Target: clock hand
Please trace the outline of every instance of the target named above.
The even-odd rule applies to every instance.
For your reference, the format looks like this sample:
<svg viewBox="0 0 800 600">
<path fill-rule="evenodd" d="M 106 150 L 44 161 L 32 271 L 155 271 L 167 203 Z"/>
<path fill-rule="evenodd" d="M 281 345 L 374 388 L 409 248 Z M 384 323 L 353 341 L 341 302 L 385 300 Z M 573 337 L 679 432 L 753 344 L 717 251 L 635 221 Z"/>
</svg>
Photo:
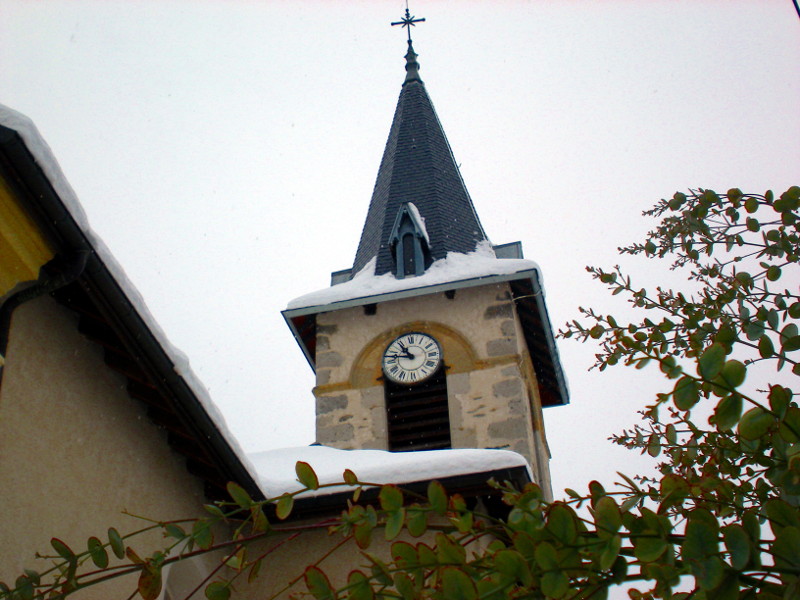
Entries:
<svg viewBox="0 0 800 600">
<path fill-rule="evenodd" d="M 397 342 L 405 358 L 413 359 L 414 355 L 410 352 L 408 347 L 404 346 L 401 342 Z"/>
</svg>

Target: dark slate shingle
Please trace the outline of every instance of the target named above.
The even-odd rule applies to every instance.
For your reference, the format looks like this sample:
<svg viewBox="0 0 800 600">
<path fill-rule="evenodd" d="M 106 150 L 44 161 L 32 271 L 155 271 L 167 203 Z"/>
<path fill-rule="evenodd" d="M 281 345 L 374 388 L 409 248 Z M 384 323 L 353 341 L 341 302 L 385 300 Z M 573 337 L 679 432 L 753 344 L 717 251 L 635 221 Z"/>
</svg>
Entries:
<svg viewBox="0 0 800 600">
<path fill-rule="evenodd" d="M 414 202 L 424 219 L 431 243 L 431 252 L 434 260 L 444 258 L 448 252 L 468 253 L 474 250 L 478 242 L 487 239 L 460 174 L 448 142 L 423 83 L 418 78 L 406 82 L 402 88 L 377 178 L 361 238 L 354 262 L 351 277 L 377 255 L 376 275 L 394 271 L 394 266 L 388 241 L 397 212 L 404 202 Z"/>
</svg>

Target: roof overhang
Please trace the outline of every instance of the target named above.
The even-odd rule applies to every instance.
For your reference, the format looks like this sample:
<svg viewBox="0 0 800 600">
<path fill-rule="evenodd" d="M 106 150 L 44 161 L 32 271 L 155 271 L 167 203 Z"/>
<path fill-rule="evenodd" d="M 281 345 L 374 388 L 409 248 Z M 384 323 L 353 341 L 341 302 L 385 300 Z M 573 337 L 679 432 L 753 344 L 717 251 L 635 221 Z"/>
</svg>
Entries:
<svg viewBox="0 0 800 600">
<path fill-rule="evenodd" d="M 539 381 L 543 407 L 569 404 L 569 394 L 545 302 L 540 273 L 536 267 L 511 273 L 493 274 L 412 288 L 403 289 L 369 296 L 357 297 L 325 304 L 294 308 L 282 311 L 283 317 L 313 370 L 316 371 L 315 357 L 316 345 L 316 318 L 318 314 L 356 307 L 436 294 L 445 292 L 509 282 L 520 318 L 524 335 Z"/>
<path fill-rule="evenodd" d="M 76 280 L 54 294 L 59 301 L 69 306 L 103 331 L 92 336 L 85 331 L 81 331 L 105 347 L 107 364 L 114 368 L 109 361 L 109 355 L 125 363 L 116 370 L 146 381 L 148 399 L 130 394 L 148 405 L 148 413 L 152 419 L 169 430 L 171 446 L 186 457 L 189 470 L 205 481 L 207 495 L 213 499 L 225 496 L 225 483 L 235 481 L 241 485 L 255 498 L 262 497 L 261 491 L 247 468 L 185 379 L 176 372 L 176 365 L 157 338 L 71 213 L 20 134 L 15 129 L 0 125 L 0 175 L 14 188 L 14 192 L 24 203 L 24 208 L 57 254 L 89 253 L 85 268 Z M 129 376 L 129 394 L 132 380 Z"/>
<path fill-rule="evenodd" d="M 527 467 L 519 466 L 445 477 L 436 479 L 445 489 L 448 494 L 458 494 L 468 500 L 480 498 L 491 514 L 502 516 L 501 512 L 510 510 L 502 501 L 501 492 L 488 484 L 491 479 L 499 483 L 509 482 L 520 490 L 532 481 Z M 352 501 L 354 490 L 351 490 L 305 497 L 301 495 L 295 500 L 293 509 L 289 521 L 310 519 L 339 514 Z M 428 486 L 432 480 L 422 480 L 395 484 L 412 496 L 426 497 Z M 360 496 L 359 504 L 378 504 L 379 487 L 365 487 Z"/>
</svg>

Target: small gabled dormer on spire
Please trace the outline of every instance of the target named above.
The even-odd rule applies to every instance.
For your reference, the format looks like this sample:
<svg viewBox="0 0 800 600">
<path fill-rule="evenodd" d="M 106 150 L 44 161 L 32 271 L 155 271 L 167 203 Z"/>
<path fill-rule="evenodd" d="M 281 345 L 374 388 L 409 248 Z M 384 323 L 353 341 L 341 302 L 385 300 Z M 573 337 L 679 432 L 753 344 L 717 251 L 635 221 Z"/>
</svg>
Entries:
<svg viewBox="0 0 800 600">
<path fill-rule="evenodd" d="M 374 261 L 374 275 L 393 273 L 397 278 L 423 274 L 434 261 L 443 259 L 451 252 L 465 254 L 475 251 L 479 244 L 487 240 L 438 117 L 419 74 L 419 64 L 411 41 L 410 28 L 425 20 L 412 16 L 406 7 L 405 18 L 393 23 L 409 29 L 405 68 L 406 72 L 361 237 L 352 268 L 349 272 L 337 273 L 335 280 L 340 282 L 352 277 Z M 398 228 L 408 219 L 406 226 L 413 229 L 414 222 L 407 207 L 411 203 L 422 217 L 415 222 L 425 224 L 427 240 L 412 234 L 413 246 L 405 244 Z"/>
<path fill-rule="evenodd" d="M 389 242 L 392 249 L 396 267 L 395 276 L 399 279 L 411 276 L 417 276 L 422 275 L 431 262 L 430 248 L 430 240 L 424 222 L 416 206 L 411 201 L 402 205 L 398 213 L 389 237 Z"/>
</svg>

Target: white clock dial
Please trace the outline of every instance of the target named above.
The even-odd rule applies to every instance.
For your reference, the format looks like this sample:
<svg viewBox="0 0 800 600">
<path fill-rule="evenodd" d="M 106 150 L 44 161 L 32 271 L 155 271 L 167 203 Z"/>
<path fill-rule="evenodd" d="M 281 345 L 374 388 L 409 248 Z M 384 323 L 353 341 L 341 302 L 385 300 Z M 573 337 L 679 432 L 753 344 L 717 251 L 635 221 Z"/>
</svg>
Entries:
<svg viewBox="0 0 800 600">
<path fill-rule="evenodd" d="M 442 360 L 440 347 L 437 341 L 429 335 L 417 332 L 412 332 L 401 335 L 391 342 L 383 354 L 382 363 L 384 373 L 387 378 L 397 383 L 412 385 L 425 380 L 437 370 Z"/>
</svg>

